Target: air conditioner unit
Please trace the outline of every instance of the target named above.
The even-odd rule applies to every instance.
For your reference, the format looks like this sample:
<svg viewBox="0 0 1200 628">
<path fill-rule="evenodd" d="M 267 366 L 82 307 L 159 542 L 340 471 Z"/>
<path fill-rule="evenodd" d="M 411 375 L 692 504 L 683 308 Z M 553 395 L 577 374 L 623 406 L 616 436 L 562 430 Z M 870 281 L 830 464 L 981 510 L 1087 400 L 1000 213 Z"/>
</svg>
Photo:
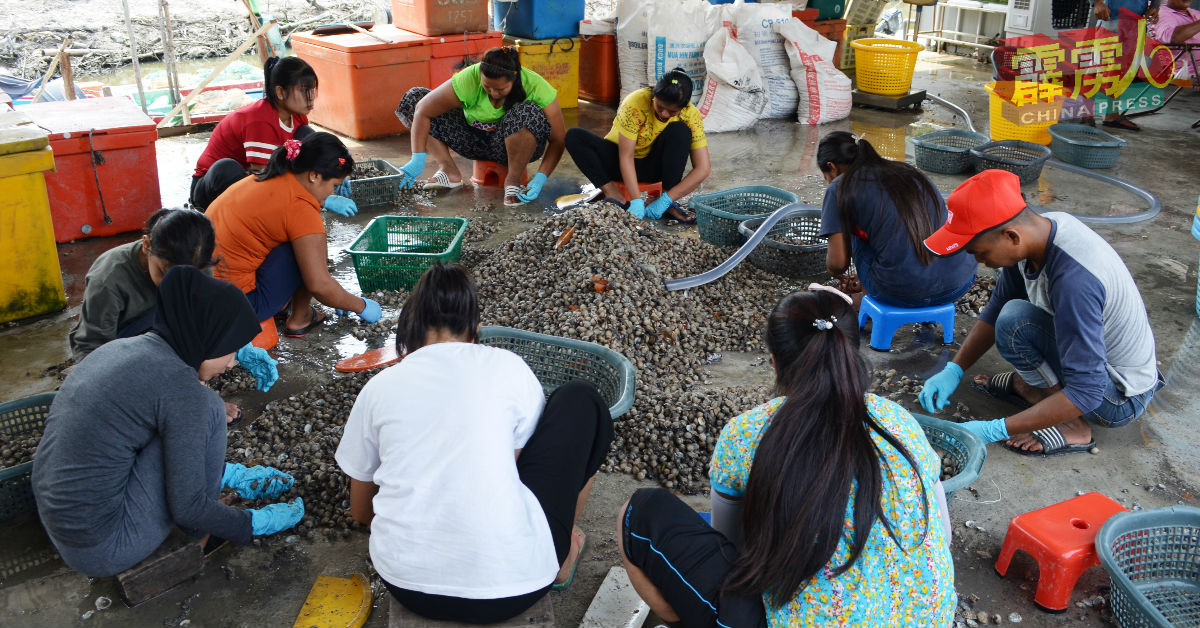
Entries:
<svg viewBox="0 0 1200 628">
<path fill-rule="evenodd" d="M 1053 28 L 1051 21 L 1051 0 L 1009 0 L 1007 16 L 1005 22 L 1006 37 L 1015 37 L 1036 34 L 1044 34 L 1054 37 L 1057 30 Z"/>
</svg>

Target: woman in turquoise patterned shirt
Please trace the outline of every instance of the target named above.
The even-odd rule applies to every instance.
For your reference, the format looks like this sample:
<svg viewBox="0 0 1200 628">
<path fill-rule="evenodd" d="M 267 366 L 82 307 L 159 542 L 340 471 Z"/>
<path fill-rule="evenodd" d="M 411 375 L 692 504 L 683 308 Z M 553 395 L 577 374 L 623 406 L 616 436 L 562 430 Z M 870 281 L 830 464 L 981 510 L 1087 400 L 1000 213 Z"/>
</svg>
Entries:
<svg viewBox="0 0 1200 628">
<path fill-rule="evenodd" d="M 619 517 L 617 537 L 632 584 L 656 613 L 671 624 L 690 627 L 799 626 L 950 626 L 956 602 L 946 501 L 939 481 L 940 463 L 912 415 L 898 404 L 865 392 L 871 378 L 859 350 L 858 323 L 849 297 L 834 289 L 814 284 L 809 290 L 784 297 L 767 321 L 766 339 L 781 396 L 733 419 L 724 427 L 711 462 L 712 527 L 665 489 L 637 490 Z"/>
</svg>

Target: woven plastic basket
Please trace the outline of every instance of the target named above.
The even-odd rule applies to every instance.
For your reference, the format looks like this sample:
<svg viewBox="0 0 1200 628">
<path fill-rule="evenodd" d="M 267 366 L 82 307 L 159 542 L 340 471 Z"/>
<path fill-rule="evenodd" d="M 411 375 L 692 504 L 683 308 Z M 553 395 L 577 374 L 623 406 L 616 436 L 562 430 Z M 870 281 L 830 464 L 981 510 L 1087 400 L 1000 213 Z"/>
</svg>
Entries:
<svg viewBox="0 0 1200 628">
<path fill-rule="evenodd" d="M 1039 144 L 1017 140 L 1003 140 L 985 143 L 970 150 L 977 163 L 977 170 L 998 169 L 1007 170 L 1017 174 L 1022 184 L 1034 183 L 1038 180 L 1044 164 L 1051 156 L 1051 150 Z"/>
<path fill-rule="evenodd" d="M 372 220 L 347 250 L 352 258 L 359 283 L 362 291 L 411 289 L 426 269 L 438 263 L 452 263 L 458 261 L 461 255 L 462 240 L 469 221 L 461 218 L 381 216 Z"/>
<path fill-rule="evenodd" d="M 0 405 L 0 433 L 7 437 L 13 437 L 42 429 L 56 393 L 48 392 L 5 403 Z M 0 521 L 11 519 L 32 511 L 35 506 L 31 483 L 32 460 L 11 467 L 0 469 Z"/>
<path fill-rule="evenodd" d="M 1048 131 L 1052 138 L 1051 148 L 1055 156 L 1063 161 L 1086 168 L 1099 169 L 1112 168 L 1116 164 L 1122 148 L 1128 145 L 1127 141 L 1102 130 L 1082 124 L 1058 123 L 1049 127 Z"/>
<path fill-rule="evenodd" d="M 1021 140 L 1046 145 L 1050 144 L 1051 138 L 1047 130 L 1049 126 L 1055 124 L 1060 116 L 1064 101 L 1061 86 L 1041 84 L 1035 82 L 1018 80 L 1014 81 L 991 81 L 984 86 L 989 93 L 989 135 L 994 140 Z"/>
<path fill-rule="evenodd" d="M 889 0 L 849 0 L 844 18 L 849 26 L 864 25 L 869 25 L 873 27 L 878 21 Z"/>
<path fill-rule="evenodd" d="M 615 419 L 626 413 L 633 405 L 636 386 L 635 369 L 632 363 L 618 352 L 595 343 L 498 326 L 487 326 L 480 329 L 479 343 L 508 350 L 520 355 L 538 378 L 548 396 L 561 385 L 576 379 L 586 380 L 594 384 L 609 407 L 610 416 Z"/>
<path fill-rule="evenodd" d="M 863 92 L 882 95 L 894 96 L 906 94 L 910 90 L 918 52 L 924 49 L 923 45 L 914 42 L 881 38 L 867 38 L 849 42 L 856 51 L 856 61 L 855 72 L 858 89 Z"/>
<path fill-rule="evenodd" d="M 798 197 L 793 193 L 770 186 L 746 186 L 715 193 L 695 196 L 689 203 L 689 207 L 697 212 L 697 226 L 700 237 L 705 241 L 721 246 L 736 246 L 741 244 L 744 240 L 739 230 L 740 223 L 748 219 L 765 217 L 779 208 L 791 203 L 798 202 Z"/>
<path fill-rule="evenodd" d="M 1187 506 L 1172 506 L 1167 508 L 1117 513 L 1107 520 L 1095 537 L 1095 549 L 1101 563 L 1111 577 L 1111 607 L 1119 625 L 1126 628 L 1200 625 L 1200 509 Z"/>
<path fill-rule="evenodd" d="M 818 237 L 821 210 L 815 208 L 779 221 L 773 226 L 762 241 L 748 256 L 750 262 L 765 271 L 793 279 L 807 278 L 825 274 L 827 270 L 826 257 L 828 246 L 827 240 Z M 749 238 L 755 233 L 766 218 L 755 218 L 742 222 L 738 229 L 744 237 Z"/>
<path fill-rule="evenodd" d="M 398 184 L 402 174 L 399 169 L 390 163 L 382 159 L 368 159 L 355 162 L 355 171 L 360 168 L 371 167 L 391 174 L 380 176 L 350 180 L 351 186 L 350 198 L 360 207 L 372 207 L 397 204 L 399 196 Z"/>
<path fill-rule="evenodd" d="M 956 491 L 972 484 L 978 477 L 986 459 L 986 446 L 978 437 L 956 423 L 920 414 L 912 414 L 922 427 L 927 439 L 933 447 L 943 452 L 955 462 L 958 468 L 957 474 L 942 481 L 943 487 L 948 498 Z"/>
<path fill-rule="evenodd" d="M 911 139 L 914 146 L 915 162 L 917 167 L 926 171 L 945 174 L 957 174 L 973 169 L 974 159 L 970 153 L 971 149 L 988 142 L 989 138 L 984 134 L 957 129 L 945 129 L 925 134 Z"/>
</svg>

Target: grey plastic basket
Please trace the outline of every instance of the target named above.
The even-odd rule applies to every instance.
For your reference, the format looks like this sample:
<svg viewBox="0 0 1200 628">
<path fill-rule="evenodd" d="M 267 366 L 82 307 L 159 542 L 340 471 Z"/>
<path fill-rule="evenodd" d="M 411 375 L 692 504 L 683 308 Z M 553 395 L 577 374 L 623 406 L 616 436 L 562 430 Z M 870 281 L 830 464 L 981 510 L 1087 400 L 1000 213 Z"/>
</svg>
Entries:
<svg viewBox="0 0 1200 628">
<path fill-rule="evenodd" d="M 367 159 L 355 162 L 356 171 L 360 166 L 372 167 L 391 174 L 380 176 L 350 180 L 351 193 L 349 197 L 360 207 L 372 207 L 398 204 L 399 190 L 398 184 L 401 177 L 401 171 L 390 163 L 382 159 Z"/>
<path fill-rule="evenodd" d="M 1188 506 L 1172 506 L 1167 508 L 1117 513 L 1108 519 L 1097 534 L 1095 541 L 1096 553 L 1111 579 L 1111 605 L 1118 624 L 1125 628 L 1200 625 L 1200 509 Z"/>
<path fill-rule="evenodd" d="M 748 256 L 750 262 L 765 271 L 793 279 L 807 278 L 822 275 L 827 272 L 826 255 L 829 243 L 823 238 L 818 238 L 821 210 L 813 208 L 784 219 L 774 225 L 759 244 Z M 743 221 L 739 226 L 740 234 L 746 238 L 750 238 L 767 218 L 763 217 Z"/>
<path fill-rule="evenodd" d="M 1052 138 L 1051 148 L 1055 156 L 1061 160 L 1082 167 L 1096 169 L 1105 169 L 1114 167 L 1119 157 L 1122 148 L 1128 145 L 1127 141 L 1104 131 L 1087 125 L 1067 123 L 1057 123 L 1049 127 L 1048 131 Z"/>
<path fill-rule="evenodd" d="M 609 407 L 610 416 L 614 419 L 626 413 L 633 405 L 636 386 L 635 369 L 631 361 L 612 349 L 595 343 L 498 326 L 485 326 L 479 331 L 480 344 L 506 349 L 519 355 L 536 375 L 547 396 L 560 386 L 576 379 L 581 379 L 594 384 Z"/>
<path fill-rule="evenodd" d="M 986 460 L 987 449 L 982 440 L 956 423 L 916 413 L 912 414 L 921 426 L 927 439 L 932 446 L 944 452 L 957 463 L 959 470 L 955 476 L 942 481 L 943 488 L 948 498 L 956 491 L 972 484 L 978 477 Z"/>
<path fill-rule="evenodd" d="M 704 241 L 721 246 L 738 246 L 744 241 L 739 229 L 741 222 L 754 218 L 764 218 L 781 207 L 800 200 L 795 194 L 775 187 L 758 185 L 741 187 L 710 194 L 699 195 L 690 200 L 689 207 L 696 211 L 698 233 Z"/>
<path fill-rule="evenodd" d="M 989 138 L 984 134 L 957 129 L 943 129 L 912 138 L 916 167 L 926 171 L 945 174 L 958 174 L 973 169 L 974 159 L 970 153 L 971 149 L 988 142 Z"/>
<path fill-rule="evenodd" d="M 978 171 L 990 169 L 1003 169 L 1017 174 L 1022 184 L 1028 184 L 1036 182 L 1040 175 L 1044 164 L 1052 155 L 1051 150 L 1045 146 L 1020 140 L 1000 140 L 986 143 L 971 149 L 971 154 L 976 159 Z"/>
</svg>

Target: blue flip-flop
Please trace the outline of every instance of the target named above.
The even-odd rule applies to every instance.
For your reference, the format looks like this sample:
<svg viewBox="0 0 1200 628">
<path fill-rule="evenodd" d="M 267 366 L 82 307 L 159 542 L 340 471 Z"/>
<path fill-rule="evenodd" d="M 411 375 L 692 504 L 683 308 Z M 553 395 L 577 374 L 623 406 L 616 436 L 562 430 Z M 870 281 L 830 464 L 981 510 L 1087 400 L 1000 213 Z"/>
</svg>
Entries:
<svg viewBox="0 0 1200 628">
<path fill-rule="evenodd" d="M 585 532 L 579 552 L 573 564 L 569 575 L 567 579 L 560 583 L 554 583 L 551 587 L 551 591 L 562 591 L 568 589 L 571 585 L 580 562 L 582 558 L 583 553 L 586 549 L 587 545 L 587 536 Z"/>
</svg>

